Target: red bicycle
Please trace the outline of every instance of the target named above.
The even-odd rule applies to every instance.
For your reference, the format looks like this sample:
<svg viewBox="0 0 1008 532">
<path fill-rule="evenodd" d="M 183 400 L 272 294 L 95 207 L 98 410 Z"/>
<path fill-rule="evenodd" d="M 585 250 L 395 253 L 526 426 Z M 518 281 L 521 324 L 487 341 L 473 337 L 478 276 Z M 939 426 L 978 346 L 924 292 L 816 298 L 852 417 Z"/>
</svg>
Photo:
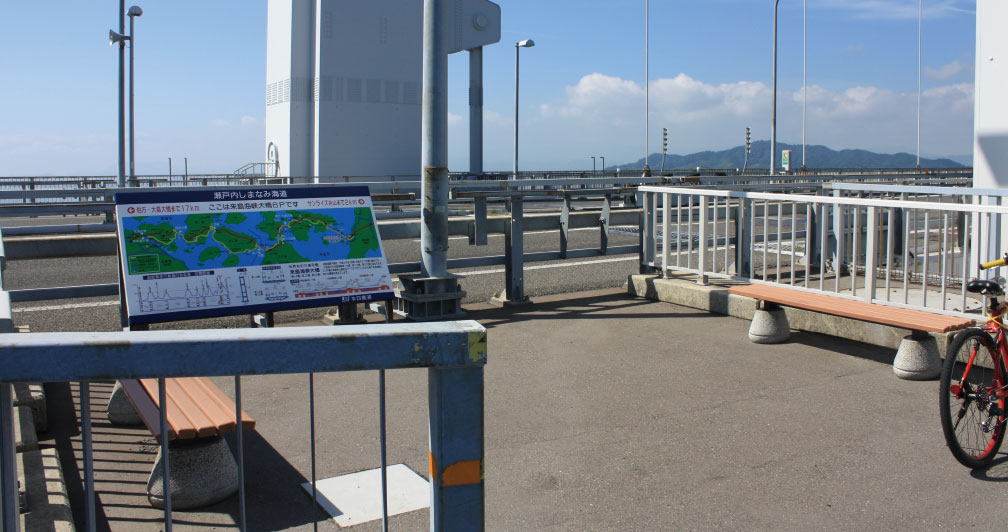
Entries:
<svg viewBox="0 0 1008 532">
<path fill-rule="evenodd" d="M 940 411 L 942 428 L 948 447 L 959 462 L 973 469 L 988 467 L 994 458 L 1004 437 L 1006 400 L 1008 396 L 1008 341 L 1004 319 L 1008 309 L 1008 304 L 998 298 L 1004 295 L 1004 287 L 992 280 L 972 280 L 967 285 L 967 291 L 984 295 L 989 299 L 986 308 L 987 321 L 982 327 L 967 329 L 957 334 L 946 355 L 940 379 Z M 1005 258 L 982 264 L 981 270 L 1007 265 L 1008 257 L 1007 253 Z"/>
</svg>

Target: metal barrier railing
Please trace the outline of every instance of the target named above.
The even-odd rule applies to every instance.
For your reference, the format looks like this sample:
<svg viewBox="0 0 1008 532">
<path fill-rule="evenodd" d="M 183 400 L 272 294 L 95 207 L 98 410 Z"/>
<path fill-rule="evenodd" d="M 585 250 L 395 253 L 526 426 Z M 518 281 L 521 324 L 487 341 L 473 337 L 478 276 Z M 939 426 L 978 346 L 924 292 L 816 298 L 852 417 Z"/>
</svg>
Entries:
<svg viewBox="0 0 1008 532">
<path fill-rule="evenodd" d="M 644 186 L 639 189 L 645 194 L 641 228 L 641 269 L 670 273 L 694 272 L 702 284 L 710 277 L 788 285 L 797 288 L 953 315 L 976 317 L 982 302 L 967 296 L 964 282 L 979 275 L 978 264 L 1002 253 L 1003 224 L 1008 221 L 1008 207 L 988 204 L 977 196 L 969 203 L 822 196 Z"/>
<path fill-rule="evenodd" d="M 36 333 L 0 335 L 0 406 L 4 415 L 0 416 L 0 505 L 3 530 L 18 531 L 19 522 L 10 396 L 12 382 L 80 382 L 86 517 L 86 530 L 95 531 L 95 497 L 91 442 L 89 382 L 100 379 L 159 378 L 159 390 L 164 390 L 164 378 L 192 376 L 235 376 L 236 425 L 241 426 L 241 376 L 372 370 L 387 370 L 407 368 L 428 368 L 428 384 L 431 476 L 431 531 L 457 530 L 456 524 L 465 522 L 467 529 L 482 530 L 484 525 L 483 444 L 483 367 L 486 363 L 486 330 L 474 321 L 419 324 L 394 324 L 358 326 L 140 332 L 73 333 Z M 445 482 L 442 472 L 459 464 L 480 473 Z M 170 490 L 165 489 L 165 531 L 172 529 Z M 163 478 L 170 478 L 167 438 L 162 438 Z M 244 454 L 239 437 L 238 453 L 239 471 L 243 471 Z M 244 509 L 245 495 L 242 482 L 239 502 Z M 238 521 L 242 530 L 246 529 L 243 511 Z"/>
</svg>

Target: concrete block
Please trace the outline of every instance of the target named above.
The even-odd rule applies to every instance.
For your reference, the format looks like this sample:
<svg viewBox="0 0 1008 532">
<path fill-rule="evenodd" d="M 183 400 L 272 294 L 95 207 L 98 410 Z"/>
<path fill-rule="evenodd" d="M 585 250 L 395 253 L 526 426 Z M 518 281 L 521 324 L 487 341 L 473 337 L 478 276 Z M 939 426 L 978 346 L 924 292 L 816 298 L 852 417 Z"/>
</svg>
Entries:
<svg viewBox="0 0 1008 532">
<path fill-rule="evenodd" d="M 142 419 L 136 411 L 128 397 L 120 382 L 116 381 L 106 409 L 108 418 L 111 423 L 117 425 L 137 425 L 143 423 Z"/>
<path fill-rule="evenodd" d="M 911 380 L 927 380 L 937 378 L 941 371 L 942 361 L 938 352 L 937 343 L 933 337 L 926 335 L 908 335 L 902 340 L 893 363 L 893 371 L 899 378 Z"/>
<path fill-rule="evenodd" d="M 238 491 L 238 473 L 237 464 L 229 448 L 223 438 L 218 437 L 211 439 L 174 443 L 169 447 L 170 459 L 170 471 L 169 486 L 172 498 L 172 508 L 181 510 L 205 506 L 224 500 Z M 147 494 L 151 505 L 157 508 L 164 508 L 162 464 L 163 460 L 160 449 L 147 484 Z"/>
<path fill-rule="evenodd" d="M 25 452 L 38 450 L 38 438 L 33 421 L 31 409 L 25 406 L 14 407 L 15 424 L 14 424 L 16 452 L 20 453 Z"/>
<path fill-rule="evenodd" d="M 25 406 L 31 409 L 37 433 L 38 432 L 45 432 L 48 428 L 48 420 L 46 403 L 44 389 L 41 383 L 16 383 L 13 385 L 14 393 L 14 406 Z"/>
<path fill-rule="evenodd" d="M 18 460 L 19 478 L 27 497 L 27 511 L 21 515 L 21 529 L 25 532 L 71 532 L 75 530 L 70 504 L 56 449 L 48 448 L 40 450 L 21 453 Z"/>
<path fill-rule="evenodd" d="M 790 327 L 787 315 L 784 310 L 780 308 L 770 310 L 756 310 L 752 319 L 748 334 L 751 341 L 755 343 L 766 344 L 780 343 L 786 341 L 790 335 Z"/>
</svg>

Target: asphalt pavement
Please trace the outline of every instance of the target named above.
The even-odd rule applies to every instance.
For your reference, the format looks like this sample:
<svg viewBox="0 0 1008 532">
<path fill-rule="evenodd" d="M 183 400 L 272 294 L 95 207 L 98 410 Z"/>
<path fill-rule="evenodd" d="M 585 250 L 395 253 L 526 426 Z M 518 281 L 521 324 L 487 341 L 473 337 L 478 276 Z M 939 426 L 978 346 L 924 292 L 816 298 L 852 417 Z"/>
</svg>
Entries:
<svg viewBox="0 0 1008 532">
<path fill-rule="evenodd" d="M 748 342 L 746 321 L 669 304 L 632 298 L 619 289 L 542 297 L 535 306 L 510 311 L 469 304 L 470 316 L 488 327 L 489 348 L 485 394 L 486 506 L 487 531 L 813 530 L 958 530 L 995 528 L 1008 513 L 999 496 L 1008 477 L 1008 456 L 1000 455 L 990 470 L 974 473 L 958 464 L 945 447 L 938 418 L 937 383 L 899 380 L 891 371 L 892 350 L 816 334 L 797 333 L 784 345 L 759 345 Z M 299 483 L 310 477 L 307 375 L 247 377 L 243 381 L 243 406 L 257 421 L 257 431 L 247 439 L 248 516 L 251 530 L 312 530 L 314 510 Z M 318 478 L 327 478 L 378 466 L 378 378 L 374 371 L 316 375 Z M 149 434 L 139 429 L 109 429 L 97 413 L 100 519 L 113 530 L 159 530 L 160 512 L 147 507 L 142 490 L 154 451 Z M 389 463 L 403 463 L 422 475 L 427 468 L 426 373 L 423 369 L 388 372 Z M 227 529 L 234 526 L 238 503 L 233 499 L 197 512 L 175 512 L 175 530 Z M 429 528 L 426 510 L 392 517 L 390 530 L 417 531 Z M 381 526 L 375 521 L 351 529 L 376 532 Z M 319 530 L 338 530 L 333 523 L 319 520 Z M 230 390 L 231 379 L 219 379 L 220 386 Z"/>
</svg>

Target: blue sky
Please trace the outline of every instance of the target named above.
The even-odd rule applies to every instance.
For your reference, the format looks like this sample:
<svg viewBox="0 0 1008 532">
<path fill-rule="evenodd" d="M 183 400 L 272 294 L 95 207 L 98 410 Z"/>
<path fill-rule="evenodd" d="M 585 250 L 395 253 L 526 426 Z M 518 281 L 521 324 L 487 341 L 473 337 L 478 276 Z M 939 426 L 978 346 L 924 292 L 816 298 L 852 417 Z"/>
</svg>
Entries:
<svg viewBox="0 0 1008 532">
<path fill-rule="evenodd" d="M 500 0 L 503 20 L 502 42 L 485 49 L 485 169 L 510 169 L 512 149 L 514 41 L 533 38 L 537 47 L 521 51 L 521 168 L 526 169 L 590 169 L 592 155 L 605 156 L 607 165 L 639 160 L 644 155 L 644 0 Z M 190 172 L 229 172 L 248 162 L 263 161 L 266 1 L 135 0 L 145 11 L 137 21 L 136 126 L 137 174 L 167 173 L 169 156 L 178 172 L 187 156 Z M 117 0 L 47 2 L 45 12 L 34 2 L 9 2 L 0 21 L 0 67 L 7 75 L 0 87 L 0 175 L 111 175 L 116 169 L 116 50 L 107 44 L 107 30 L 117 25 Z M 770 137 L 772 0 L 651 0 L 650 152 L 660 152 L 661 127 L 669 128 L 670 154 L 741 145 L 747 125 L 757 140 Z M 808 143 L 843 148 L 914 152 L 916 144 L 917 0 L 808 0 Z M 925 0 L 922 155 L 968 155 L 972 150 L 973 69 L 975 41 L 975 0 Z M 801 142 L 802 0 L 780 0 L 778 142 Z M 464 53 L 450 57 L 450 164 L 453 170 L 468 169 L 467 107 L 468 61 Z"/>
</svg>

